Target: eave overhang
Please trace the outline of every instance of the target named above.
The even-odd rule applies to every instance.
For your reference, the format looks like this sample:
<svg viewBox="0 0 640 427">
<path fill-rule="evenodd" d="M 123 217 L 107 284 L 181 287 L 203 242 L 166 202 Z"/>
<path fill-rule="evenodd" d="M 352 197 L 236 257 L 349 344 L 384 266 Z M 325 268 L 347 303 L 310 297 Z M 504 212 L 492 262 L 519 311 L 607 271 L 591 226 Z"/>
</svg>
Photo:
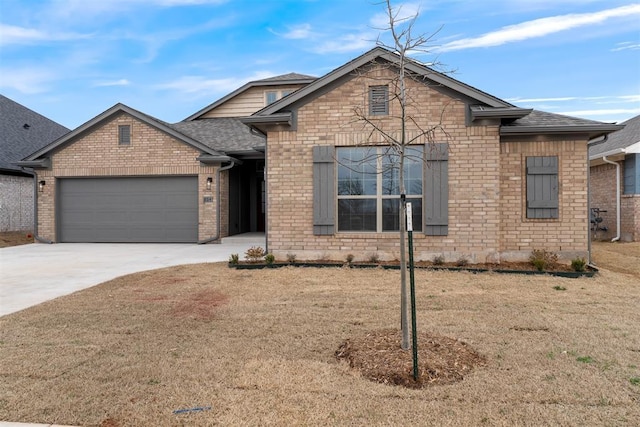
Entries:
<svg viewBox="0 0 640 427">
<path fill-rule="evenodd" d="M 533 111 L 533 109 L 528 109 L 516 107 L 495 107 L 495 108 L 480 106 L 471 106 L 470 110 L 472 121 L 489 118 L 497 118 L 510 120 L 514 120 L 525 117 Z"/>
<path fill-rule="evenodd" d="M 203 164 L 210 165 L 224 163 L 230 163 L 232 162 L 236 164 L 242 164 L 242 161 L 230 156 L 224 155 L 220 155 L 202 154 L 196 158 Z"/>
<path fill-rule="evenodd" d="M 24 160 L 13 163 L 21 167 L 25 167 L 37 169 L 49 169 L 51 166 L 51 159 L 47 157 L 35 160 Z"/>
<path fill-rule="evenodd" d="M 501 126 L 500 131 L 500 136 L 523 135 L 541 135 L 562 134 L 560 135 L 577 134 L 588 135 L 589 139 L 591 139 L 614 132 L 623 128 L 625 126 L 610 124 L 595 125 L 581 125 L 559 126 Z"/>
</svg>

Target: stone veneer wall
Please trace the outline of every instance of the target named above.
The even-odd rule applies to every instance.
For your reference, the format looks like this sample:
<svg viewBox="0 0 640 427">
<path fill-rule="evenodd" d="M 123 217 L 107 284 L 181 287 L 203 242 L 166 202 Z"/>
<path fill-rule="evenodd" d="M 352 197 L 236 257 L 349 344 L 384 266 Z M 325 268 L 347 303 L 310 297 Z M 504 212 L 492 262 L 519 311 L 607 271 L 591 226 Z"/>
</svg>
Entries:
<svg viewBox="0 0 640 427">
<path fill-rule="evenodd" d="M 0 232 L 15 231 L 33 231 L 34 221 L 34 204 L 33 200 L 34 182 L 33 178 L 29 177 L 9 175 L 0 175 Z"/>
<path fill-rule="evenodd" d="M 133 176 L 152 176 L 189 175 L 198 177 L 199 222 L 199 239 L 203 240 L 215 236 L 217 219 L 215 183 L 217 167 L 203 165 L 195 159 L 200 155 L 199 151 L 152 127 L 127 114 L 122 113 L 114 117 L 72 143 L 58 150 L 52 157 L 52 170 L 38 170 L 38 180 L 46 180 L 44 192 L 38 194 L 38 218 L 39 236 L 56 242 L 55 205 L 56 179 L 68 177 Z M 118 125 L 131 125 L 131 144 L 122 146 L 118 144 Z M 210 175 L 214 180 L 211 190 L 206 190 L 206 180 Z M 203 196 L 213 196 L 213 203 L 203 203 Z"/>
</svg>

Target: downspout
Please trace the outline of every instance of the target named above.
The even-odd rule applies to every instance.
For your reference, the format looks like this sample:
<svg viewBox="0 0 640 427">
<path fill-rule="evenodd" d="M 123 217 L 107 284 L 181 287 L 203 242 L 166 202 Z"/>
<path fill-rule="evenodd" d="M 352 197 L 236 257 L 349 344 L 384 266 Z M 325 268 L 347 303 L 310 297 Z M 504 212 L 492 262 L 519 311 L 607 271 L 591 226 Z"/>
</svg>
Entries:
<svg viewBox="0 0 640 427">
<path fill-rule="evenodd" d="M 216 208 L 217 230 L 215 236 L 207 239 L 201 240 L 196 243 L 200 244 L 204 244 L 220 240 L 220 232 L 221 228 L 220 224 L 221 204 L 220 198 L 221 194 L 220 183 L 221 172 L 228 170 L 234 167 L 236 161 L 231 160 L 229 165 L 219 168 L 217 172 L 216 187 Z"/>
<path fill-rule="evenodd" d="M 615 242 L 619 240 L 621 236 L 621 200 L 621 191 L 620 168 L 620 164 L 617 162 L 610 161 L 606 156 L 602 156 L 602 160 L 607 163 L 612 164 L 616 166 L 616 223 L 617 231 L 616 236 L 610 242 Z"/>
<path fill-rule="evenodd" d="M 23 171 L 32 175 L 34 180 L 33 188 L 34 196 L 33 195 L 34 203 L 34 209 L 33 207 L 34 215 L 34 223 L 33 227 L 34 231 L 33 232 L 35 240 L 41 243 L 49 244 L 53 244 L 53 242 L 38 235 L 38 194 L 37 177 L 37 173 L 33 170 L 28 170 L 23 167 L 22 168 Z"/>
</svg>

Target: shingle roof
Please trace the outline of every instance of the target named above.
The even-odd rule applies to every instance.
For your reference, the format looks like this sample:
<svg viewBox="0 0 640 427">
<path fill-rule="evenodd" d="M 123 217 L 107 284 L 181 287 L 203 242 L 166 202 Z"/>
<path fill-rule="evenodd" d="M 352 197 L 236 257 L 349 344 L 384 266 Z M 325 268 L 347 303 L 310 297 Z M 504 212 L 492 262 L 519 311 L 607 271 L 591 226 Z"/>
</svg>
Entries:
<svg viewBox="0 0 640 427">
<path fill-rule="evenodd" d="M 265 138 L 252 133 L 249 127 L 244 124 L 237 118 L 210 118 L 184 122 L 180 122 L 169 125 L 174 129 L 200 142 L 217 151 L 228 152 L 251 151 L 256 147 L 263 147 L 265 144 Z"/>
<path fill-rule="evenodd" d="M 502 125 L 500 132 L 503 134 L 517 134 L 534 133 L 538 134 L 549 133 L 586 133 L 592 136 L 592 137 L 612 132 L 620 129 L 620 125 L 605 123 L 597 121 L 551 113 L 537 110 L 533 110 L 527 115 L 512 122 Z"/>
<path fill-rule="evenodd" d="M 275 81 L 282 82 L 300 80 L 315 80 L 317 77 L 292 72 L 292 73 L 285 74 L 268 78 L 262 79 L 255 82 L 273 82 Z"/>
<path fill-rule="evenodd" d="M 610 134 L 608 140 L 600 144 L 595 144 L 590 147 L 589 152 L 589 156 L 594 156 L 619 149 L 626 148 L 632 145 L 640 142 L 640 114 L 620 124 L 626 126 L 620 130 Z"/>
<path fill-rule="evenodd" d="M 0 171 L 22 172 L 21 168 L 13 163 L 19 161 L 31 153 L 42 148 L 54 140 L 69 132 L 69 129 L 27 108 L 0 94 Z"/>
</svg>

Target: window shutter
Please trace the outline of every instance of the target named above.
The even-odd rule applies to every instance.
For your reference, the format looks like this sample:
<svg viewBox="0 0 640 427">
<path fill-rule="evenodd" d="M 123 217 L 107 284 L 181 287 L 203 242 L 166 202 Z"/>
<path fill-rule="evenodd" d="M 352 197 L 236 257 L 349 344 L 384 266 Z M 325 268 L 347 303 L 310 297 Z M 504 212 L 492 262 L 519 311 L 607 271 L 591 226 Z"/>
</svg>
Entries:
<svg viewBox="0 0 640 427">
<path fill-rule="evenodd" d="M 369 111 L 370 115 L 388 115 L 388 86 L 371 86 L 369 92 Z"/>
<path fill-rule="evenodd" d="M 558 218 L 558 158 L 555 156 L 535 156 L 526 158 L 527 168 L 527 218 Z"/>
<path fill-rule="evenodd" d="M 335 169 L 334 146 L 313 146 L 313 193 L 314 235 L 330 235 L 334 234 L 335 222 Z"/>
<path fill-rule="evenodd" d="M 425 147 L 426 163 L 424 170 L 424 181 L 423 185 L 424 191 L 424 214 L 425 222 L 424 235 L 441 236 L 448 235 L 448 144 L 444 143 L 437 143 L 435 144 L 427 143 Z"/>
</svg>

